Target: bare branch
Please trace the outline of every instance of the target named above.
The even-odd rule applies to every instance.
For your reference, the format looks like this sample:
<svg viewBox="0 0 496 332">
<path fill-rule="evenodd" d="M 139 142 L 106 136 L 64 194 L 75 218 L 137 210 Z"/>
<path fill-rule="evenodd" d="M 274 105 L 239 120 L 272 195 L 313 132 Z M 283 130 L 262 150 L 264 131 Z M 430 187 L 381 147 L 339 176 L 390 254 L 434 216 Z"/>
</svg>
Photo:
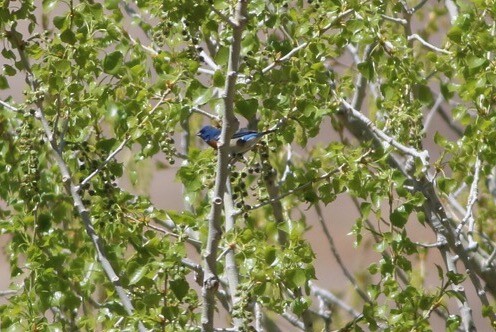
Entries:
<svg viewBox="0 0 496 332">
<path fill-rule="evenodd" d="M 336 16 L 333 21 L 328 24 L 319 31 L 319 35 L 321 35 L 323 34 L 333 27 L 336 23 L 339 23 L 341 19 L 345 17 L 354 12 L 354 9 L 349 9 L 345 11 Z"/>
<path fill-rule="evenodd" d="M 210 75 L 214 75 L 215 73 L 215 71 L 213 70 L 208 69 L 204 68 L 200 68 L 202 67 L 198 68 L 198 72 L 201 73 L 207 74 Z"/>
<path fill-rule="evenodd" d="M 426 4 L 428 0 L 422 0 L 421 2 L 414 7 L 413 7 L 411 11 L 413 12 L 411 13 L 414 13 L 419 10 Z"/>
<path fill-rule="evenodd" d="M 360 312 L 359 312 L 352 307 L 347 304 L 329 291 L 321 288 L 316 285 L 312 282 L 309 283 L 311 294 L 317 296 L 323 299 L 328 303 L 339 307 L 352 316 L 352 317 L 357 318 L 360 316 Z"/>
<path fill-rule="evenodd" d="M 458 16 L 458 8 L 454 0 L 446 0 L 444 1 L 449 14 L 451 18 L 451 23 L 453 24 L 457 18 Z"/>
<path fill-rule="evenodd" d="M 240 125 L 234 114 L 234 101 L 236 90 L 236 85 L 241 48 L 242 33 L 246 24 L 248 15 L 247 10 L 248 0 L 238 0 L 235 10 L 233 22 L 235 23 L 232 34 L 232 41 L 229 53 L 229 58 L 224 91 L 224 114 L 222 124 L 223 125 L 219 142 L 218 157 L 214 190 L 212 205 L 208 221 L 208 233 L 206 246 L 203 254 L 204 272 L 202 291 L 203 302 L 202 307 L 201 323 L 203 332 L 208 332 L 213 331 L 214 323 L 215 298 L 214 296 L 219 284 L 219 279 L 217 275 L 217 252 L 222 232 L 221 223 L 224 193 L 226 192 L 226 182 L 229 177 L 229 141 Z"/>
<path fill-rule="evenodd" d="M 21 290 L 2 290 L 4 291 L 0 291 L 0 297 L 2 297 L 16 294 Z"/>
<path fill-rule="evenodd" d="M 496 248 L 494 248 L 491 254 L 485 262 L 484 267 L 485 269 L 489 269 L 491 266 L 493 261 L 496 257 Z"/>
<path fill-rule="evenodd" d="M 205 63 L 213 69 L 214 73 L 217 69 L 218 71 L 220 68 L 210 56 L 208 53 L 207 53 L 202 49 L 199 54 L 203 59 Z"/>
<path fill-rule="evenodd" d="M 134 314 L 134 307 L 126 291 L 122 286 L 119 278 L 106 255 L 103 242 L 96 232 L 91 221 L 90 211 L 84 204 L 70 173 L 69 169 L 62 156 L 62 151 L 58 151 L 56 143 L 54 139 L 52 130 L 45 116 L 43 109 L 43 104 L 41 100 L 37 100 L 36 103 L 37 108 L 35 112 L 35 116 L 40 122 L 49 145 L 50 150 L 62 176 L 62 180 L 67 192 L 71 195 L 75 206 L 84 224 L 86 231 L 92 242 L 97 254 L 98 259 L 107 277 L 112 284 L 122 304 L 128 315 Z M 26 72 L 27 81 L 33 91 L 39 91 L 39 84 L 31 70 L 31 66 L 22 46 L 22 41 L 14 39 L 15 31 L 10 31 L 9 35 L 12 37 L 11 44 L 18 50 L 23 68 Z M 139 330 L 143 332 L 146 330 L 143 324 L 139 322 Z"/>
<path fill-rule="evenodd" d="M 266 73 L 272 69 L 277 65 L 288 60 L 296 53 L 300 50 L 304 48 L 308 45 L 308 42 L 305 42 L 300 45 L 296 47 L 289 52 L 284 56 L 279 59 L 277 59 L 272 63 L 262 69 L 262 74 Z"/>
<path fill-rule="evenodd" d="M 220 123 L 221 120 L 220 119 L 218 116 L 211 114 L 195 106 L 191 108 L 191 111 L 195 112 L 199 114 L 201 114 L 211 119 Z"/>
<path fill-rule="evenodd" d="M 473 207 L 477 200 L 478 196 L 478 187 L 479 177 L 481 166 L 481 159 L 477 155 L 476 160 L 474 167 L 474 172 L 473 179 L 470 190 L 466 209 L 466 213 L 461 223 L 457 226 L 456 231 L 458 238 L 459 238 L 463 227 L 468 223 L 468 237 L 469 243 L 467 249 L 472 250 L 477 247 L 477 242 L 473 238 L 474 227 L 475 219 L 473 213 Z"/>
<path fill-rule="evenodd" d="M 6 102 L 2 100 L 0 100 L 0 104 L 11 111 L 15 112 L 19 112 L 19 109 L 18 109 Z"/>
<path fill-rule="evenodd" d="M 264 323 L 264 318 L 262 306 L 260 303 L 261 302 L 256 301 L 254 306 L 255 318 L 255 330 L 258 332 L 264 332 L 264 327 L 263 329 Z"/>
<path fill-rule="evenodd" d="M 247 211 L 255 210 L 272 203 L 278 201 L 282 200 L 282 199 L 299 191 L 307 188 L 316 182 L 326 179 L 335 174 L 342 171 L 346 164 L 342 164 L 341 166 L 321 176 L 316 178 L 313 180 L 303 184 L 294 189 L 290 190 L 287 192 L 279 195 L 268 200 L 252 206 L 248 209 L 244 211 L 239 211 L 235 213 L 236 216 L 241 214 Z"/>
<path fill-rule="evenodd" d="M 227 16 L 220 11 L 216 9 L 214 5 L 213 4 L 209 7 L 211 7 L 212 11 L 214 11 L 224 22 L 228 24 L 232 27 L 236 27 L 236 23 L 234 22 Z"/>
<path fill-rule="evenodd" d="M 440 92 L 435 102 L 431 109 L 427 115 L 425 120 L 424 122 L 423 131 L 426 132 L 427 132 L 429 126 L 433 118 L 433 117 L 437 112 L 440 106 L 444 99 L 443 95 Z"/>
<path fill-rule="evenodd" d="M 366 293 L 361 289 L 353 275 L 350 272 L 343 262 L 339 253 L 335 245 L 332 237 L 327 226 L 319 202 L 314 205 L 317 214 L 317 218 L 319 221 L 326 237 L 332 253 L 336 261 L 340 267 L 342 272 L 353 286 L 356 291 L 361 298 L 366 302 L 370 302 L 370 299 Z"/>
<path fill-rule="evenodd" d="M 120 152 L 129 141 L 129 138 L 126 138 L 114 151 L 109 154 L 109 155 L 100 166 L 81 182 L 76 188 L 76 190 L 78 190 L 91 180 L 92 178 L 102 171 L 109 162 Z"/>
<path fill-rule="evenodd" d="M 407 20 L 406 20 L 402 18 L 398 18 L 389 16 L 382 14 L 381 13 L 381 17 L 389 21 L 390 21 L 401 24 L 402 25 L 406 25 L 408 23 Z"/>
<path fill-rule="evenodd" d="M 429 154 L 427 150 L 421 151 L 411 147 L 406 146 L 389 136 L 381 130 L 374 125 L 372 121 L 363 114 L 357 110 L 349 103 L 345 100 L 339 97 L 338 96 L 339 101 L 343 104 L 350 113 L 351 111 L 351 115 L 365 124 L 374 134 L 387 143 L 398 149 L 400 151 L 406 154 L 420 159 L 425 169 L 427 169 L 429 165 Z"/>
<path fill-rule="evenodd" d="M 281 316 L 285 318 L 289 323 L 303 331 L 306 331 L 304 323 L 291 313 L 287 311 L 285 311 Z"/>
<path fill-rule="evenodd" d="M 238 305 L 241 299 L 238 294 L 239 276 L 239 272 L 235 258 L 234 246 L 229 245 L 227 249 L 225 264 L 225 271 L 227 277 L 232 306 L 234 308 Z M 232 195 L 231 183 L 227 179 L 226 186 L 226 191 L 224 195 L 225 225 L 226 232 L 232 232 L 235 226 L 234 205 Z M 233 327 L 238 330 L 242 328 L 243 323 L 243 319 L 237 317 L 233 317 Z"/>
<path fill-rule="evenodd" d="M 435 46 L 431 44 L 425 40 L 417 34 L 413 34 L 407 37 L 408 41 L 416 40 L 418 41 L 424 46 L 434 51 L 439 52 L 445 54 L 451 55 L 453 53 L 451 52 L 446 50 Z"/>
</svg>

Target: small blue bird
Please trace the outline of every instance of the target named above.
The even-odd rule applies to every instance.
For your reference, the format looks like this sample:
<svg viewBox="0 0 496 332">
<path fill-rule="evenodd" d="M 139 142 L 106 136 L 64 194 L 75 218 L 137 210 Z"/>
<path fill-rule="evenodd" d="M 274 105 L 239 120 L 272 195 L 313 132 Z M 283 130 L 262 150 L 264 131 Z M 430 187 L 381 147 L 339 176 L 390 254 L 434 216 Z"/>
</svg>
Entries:
<svg viewBox="0 0 496 332">
<path fill-rule="evenodd" d="M 230 153 L 234 155 L 241 154 L 253 148 L 261 139 L 265 135 L 276 130 L 268 130 L 263 132 L 259 132 L 245 129 L 243 129 L 233 134 L 230 144 Z M 218 147 L 218 142 L 220 138 L 221 130 L 212 126 L 208 125 L 202 128 L 197 134 L 204 141 L 209 145 L 215 149 L 219 148 Z"/>
</svg>

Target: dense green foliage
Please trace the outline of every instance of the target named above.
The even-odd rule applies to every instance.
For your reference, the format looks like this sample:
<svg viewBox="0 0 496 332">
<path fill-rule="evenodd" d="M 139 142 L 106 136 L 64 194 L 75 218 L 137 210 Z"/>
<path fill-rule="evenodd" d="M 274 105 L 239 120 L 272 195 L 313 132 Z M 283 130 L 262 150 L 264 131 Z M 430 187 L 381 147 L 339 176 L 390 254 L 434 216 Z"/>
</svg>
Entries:
<svg viewBox="0 0 496 332">
<path fill-rule="evenodd" d="M 495 192 L 491 192 L 491 173 L 496 162 L 495 63 L 495 5 L 493 1 L 456 1 L 456 16 L 449 1 L 255 1 L 248 1 L 248 15 L 243 34 L 234 106 L 241 123 L 262 130 L 277 128 L 256 151 L 247 153 L 247 163 L 237 163 L 230 174 L 236 221 L 235 227 L 222 234 L 218 256 L 234 251 L 239 285 L 237 291 L 221 284 L 218 307 L 238 296 L 228 315 L 242 320 L 236 327 L 244 328 L 253 323 L 255 301 L 267 314 L 291 312 L 310 329 L 304 317 L 318 302 L 308 282 L 315 279 L 314 254 L 304 235 L 307 228 L 306 212 L 298 208 L 332 203 L 340 194 L 355 198 L 361 215 L 351 228 L 357 247 L 365 234 L 373 234 L 381 259 L 362 269 L 370 283 L 358 285 L 364 292 L 356 309 L 362 315 L 354 318 L 339 310 L 332 311 L 333 328 L 342 328 L 349 320 L 351 329 L 428 331 L 434 310 L 444 319 L 450 332 L 471 322 L 471 317 L 444 305 L 461 302 L 467 309 L 466 293 L 457 286 L 467 278 L 466 269 L 472 270 L 471 284 L 479 291 L 485 287 L 490 300 L 480 295 L 486 327 L 494 323 L 495 263 L 489 258 L 495 247 Z M 5 40 L 1 47 L 3 70 L 0 77 L 3 100 L 0 115 L 0 197 L 7 206 L 1 210 L 0 230 L 10 238 L 6 250 L 10 262 L 11 288 L 17 290 L 0 309 L 0 330 L 133 330 L 142 324 L 150 330 L 195 330 L 200 329 L 202 270 L 187 254 L 205 245 L 215 177 L 216 154 L 193 136 L 204 123 L 221 123 L 233 30 L 227 20 L 234 15 L 236 1 L 65 1 L 0 1 L 0 30 Z M 138 187 L 146 176 L 141 170 L 158 158 L 177 168 L 176 178 L 184 187 L 185 209 L 165 212 L 154 206 L 147 195 L 135 196 L 116 184 L 124 176 Z M 431 251 L 439 251 L 445 260 L 437 263 L 439 284 L 427 286 L 415 276 L 414 258 Z M 440 243 L 428 248 L 411 241 L 407 223 L 428 225 Z M 108 259 L 133 306 L 131 315 L 102 266 L 101 254 Z M 83 213 L 87 211 L 104 252 L 98 251 Z M 112 158 L 122 149 L 131 149 L 135 156 L 125 163 Z M 223 278 L 229 271 L 221 256 L 217 271 Z M 314 316 L 315 330 L 322 328 L 329 318 Z M 436 129 L 431 116 L 446 122 L 445 131 Z M 459 257 L 459 269 L 453 268 L 450 253 Z M 13 89 L 26 79 L 22 95 Z M 273 213 L 279 208 L 268 202 L 281 202 L 282 214 Z M 353 111 L 362 112 L 372 123 L 356 116 Z M 330 127 L 341 140 L 331 140 Z M 430 161 L 423 153 L 429 147 Z"/>
</svg>

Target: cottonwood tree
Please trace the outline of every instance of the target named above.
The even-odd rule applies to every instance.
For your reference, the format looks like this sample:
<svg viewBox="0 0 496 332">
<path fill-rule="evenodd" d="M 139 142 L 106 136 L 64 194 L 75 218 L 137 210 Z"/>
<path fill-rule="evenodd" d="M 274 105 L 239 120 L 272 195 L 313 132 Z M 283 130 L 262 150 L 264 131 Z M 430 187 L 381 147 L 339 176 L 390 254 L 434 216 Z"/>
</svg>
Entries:
<svg viewBox="0 0 496 332">
<path fill-rule="evenodd" d="M 495 322 L 494 298 L 496 291 L 495 199 L 496 119 L 494 109 L 496 76 L 495 5 L 493 1 L 338 1 L 180 1 L 72 1 L 1 1 L 0 24 L 2 34 L 0 195 L 3 201 L 0 228 L 8 242 L 5 249 L 10 265 L 10 288 L 3 290 L 4 303 L 0 308 L 0 327 L 12 330 L 276 330 L 289 322 L 297 330 L 431 330 L 435 319 L 450 331 L 488 330 Z M 364 246 L 364 237 L 373 239 L 377 259 L 355 272 L 334 243 L 324 204 L 332 206 L 338 197 L 350 197 L 360 217 L 348 220 L 357 251 Z M 145 195 L 135 195 L 116 183 L 125 177 L 138 186 L 146 176 L 143 166 L 158 157 L 183 186 L 184 208 L 162 211 Z M 352 294 L 319 287 L 315 280 L 315 255 L 305 233 L 310 222 L 321 228 L 331 248 L 323 264 L 337 259 L 336 275 L 345 274 Z M 259 146 L 234 161 L 227 143 L 234 132 L 245 126 L 257 130 L 275 129 Z M 222 127 L 219 150 L 210 149 L 193 135 L 206 123 Z M 429 281 L 417 273 L 421 258 L 429 255 L 440 258 L 423 264 L 435 275 Z M 420 224 L 430 231 L 431 240 L 415 241 L 411 228 Z M 130 161 L 118 158 L 122 150 L 134 153 Z M 315 221 L 307 220 L 309 214 L 318 216 Z"/>
</svg>

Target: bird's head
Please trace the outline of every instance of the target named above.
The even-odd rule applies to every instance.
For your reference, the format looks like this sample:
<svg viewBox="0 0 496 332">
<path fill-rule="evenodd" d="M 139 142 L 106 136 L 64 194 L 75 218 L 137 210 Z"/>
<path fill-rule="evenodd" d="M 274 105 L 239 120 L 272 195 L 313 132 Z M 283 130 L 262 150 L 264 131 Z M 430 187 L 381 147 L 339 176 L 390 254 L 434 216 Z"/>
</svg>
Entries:
<svg viewBox="0 0 496 332">
<path fill-rule="evenodd" d="M 208 125 L 203 127 L 202 127 L 200 131 L 197 134 L 197 136 L 204 140 L 207 143 L 211 141 L 217 141 L 220 137 L 221 130 L 212 126 Z"/>
</svg>

